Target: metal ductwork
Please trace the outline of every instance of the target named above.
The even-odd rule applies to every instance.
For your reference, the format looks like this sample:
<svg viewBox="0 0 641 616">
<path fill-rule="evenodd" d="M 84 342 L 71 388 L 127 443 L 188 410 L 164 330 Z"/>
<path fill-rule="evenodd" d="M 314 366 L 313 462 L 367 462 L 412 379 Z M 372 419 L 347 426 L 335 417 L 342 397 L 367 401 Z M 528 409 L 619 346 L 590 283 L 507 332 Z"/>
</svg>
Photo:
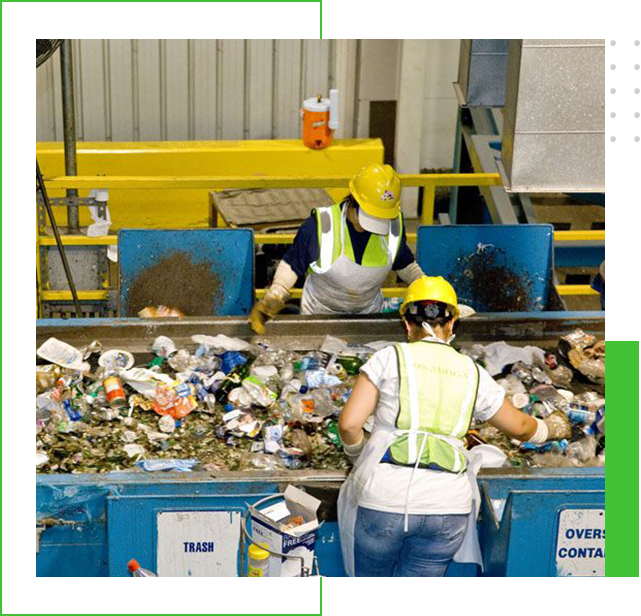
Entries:
<svg viewBox="0 0 641 616">
<path fill-rule="evenodd" d="M 458 81 L 453 85 L 460 105 L 466 107 L 502 107 L 505 103 L 509 39 L 462 39 L 460 48 Z"/>
<path fill-rule="evenodd" d="M 605 41 L 601 39 L 525 39 L 509 41 L 508 73 L 502 142 L 502 160 L 501 170 L 506 188 L 512 192 L 553 192 L 592 193 L 605 191 Z"/>
</svg>

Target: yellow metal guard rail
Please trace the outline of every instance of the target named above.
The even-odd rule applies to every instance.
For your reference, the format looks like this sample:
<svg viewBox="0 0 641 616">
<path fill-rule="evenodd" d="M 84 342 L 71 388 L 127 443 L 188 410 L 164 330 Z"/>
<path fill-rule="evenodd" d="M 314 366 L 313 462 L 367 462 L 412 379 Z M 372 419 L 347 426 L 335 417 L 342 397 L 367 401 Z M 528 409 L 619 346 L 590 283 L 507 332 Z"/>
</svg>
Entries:
<svg viewBox="0 0 641 616">
<path fill-rule="evenodd" d="M 116 189 L 209 189 L 213 190 L 283 188 L 347 188 L 351 176 L 179 176 L 59 176 L 44 179 L 49 189 L 95 189 L 99 188 Z M 423 187 L 421 224 L 432 224 L 434 215 L 435 193 L 437 187 L 498 186 L 502 185 L 500 174 L 399 174 L 404 187 Z M 96 246 L 117 245 L 117 235 L 90 237 L 79 235 L 62 235 L 64 246 Z M 554 231 L 555 241 L 605 241 L 605 231 Z M 290 244 L 294 241 L 295 234 L 267 234 L 255 233 L 255 244 Z M 556 285 L 560 295 L 588 295 L 597 294 L 589 285 Z M 69 291 L 40 290 L 41 300 L 65 301 L 72 299 Z M 102 300 L 107 298 L 107 290 L 78 291 L 79 300 Z M 405 292 L 403 287 L 382 289 L 384 297 L 400 297 Z M 38 246 L 55 246 L 54 237 L 39 235 Z M 409 243 L 416 242 L 416 233 L 407 233 Z M 265 294 L 265 289 L 256 289 L 257 298 Z M 294 289 L 293 297 L 300 297 L 300 290 Z"/>
</svg>

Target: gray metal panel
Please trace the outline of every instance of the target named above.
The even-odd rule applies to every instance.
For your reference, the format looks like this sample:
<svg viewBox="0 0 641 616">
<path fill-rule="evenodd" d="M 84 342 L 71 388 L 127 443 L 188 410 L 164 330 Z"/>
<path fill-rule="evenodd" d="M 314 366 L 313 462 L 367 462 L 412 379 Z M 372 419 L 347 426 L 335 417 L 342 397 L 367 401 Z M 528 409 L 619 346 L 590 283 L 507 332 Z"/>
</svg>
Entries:
<svg viewBox="0 0 641 616">
<path fill-rule="evenodd" d="M 565 133 L 584 131 L 605 133 L 605 86 L 605 47 L 528 47 L 524 45 L 520 71 L 519 94 L 516 123 L 518 132 L 540 132 L 559 131 Z"/>
<path fill-rule="evenodd" d="M 202 140 L 212 140 L 217 138 L 216 132 L 217 122 L 217 47 L 218 41 L 214 39 L 193 41 L 194 82 L 195 86 L 194 101 L 194 138 Z"/>
<path fill-rule="evenodd" d="M 66 246 L 65 252 L 76 288 L 80 290 L 94 290 L 102 288 L 103 275 L 107 266 L 106 247 L 80 247 Z M 47 275 L 50 290 L 70 290 L 57 247 L 50 247 L 47 251 L 47 260 L 48 266 Z"/>
<path fill-rule="evenodd" d="M 537 46 L 552 47 L 565 47 L 574 46 L 578 47 L 595 46 L 600 47 L 604 46 L 604 39 L 524 39 L 523 42 L 524 47 L 533 47 Z"/>
<path fill-rule="evenodd" d="M 173 40 L 169 39 L 161 41 L 161 54 L 163 70 L 161 74 L 163 91 L 161 96 L 164 103 L 164 113 L 161 113 L 162 122 L 161 131 L 164 131 L 165 139 L 172 140 L 189 139 L 189 133 L 189 75 L 193 69 L 189 62 L 188 40 Z"/>
<path fill-rule="evenodd" d="M 80 125 L 84 139 L 88 141 L 100 141 L 107 140 L 108 136 L 106 130 L 107 117 L 110 112 L 106 107 L 104 87 L 105 81 L 105 69 L 104 64 L 105 58 L 102 40 L 82 40 L 79 46 L 80 52 L 78 59 L 81 80 L 76 86 L 79 90 L 81 104 L 86 110 L 90 109 L 92 111 L 83 113 Z"/>
<path fill-rule="evenodd" d="M 471 47 L 472 39 L 462 39 L 460 44 L 459 61 L 458 76 L 457 83 L 462 93 L 464 99 L 467 99 L 467 95 L 469 79 L 469 71 L 471 59 Z"/>
<path fill-rule="evenodd" d="M 110 84 L 109 93 L 109 104 L 111 112 L 111 136 L 114 141 L 122 141 L 130 139 L 133 134 L 134 124 L 133 85 L 132 74 L 133 70 L 131 41 L 123 39 L 108 40 L 108 46 L 110 58 L 109 65 L 109 80 Z M 117 92 L 115 87 L 116 84 L 121 84 Z"/>
<path fill-rule="evenodd" d="M 478 106 L 501 107 L 505 102 L 505 89 L 508 58 L 508 39 L 467 39 L 461 41 L 458 77 L 458 85 L 466 106 L 473 107 Z"/>
<path fill-rule="evenodd" d="M 473 53 L 486 53 L 507 54 L 509 45 L 509 39 L 471 39 L 471 48 Z"/>
<path fill-rule="evenodd" d="M 139 107 L 139 132 L 137 136 L 134 132 L 134 140 L 156 140 L 161 139 L 161 107 L 163 103 L 160 93 L 161 89 L 160 66 L 160 40 L 146 40 L 142 39 L 136 41 L 138 49 L 137 59 L 138 91 L 138 98 L 134 103 Z"/>
<path fill-rule="evenodd" d="M 549 134 L 517 134 L 514 143 L 513 171 L 510 188 L 512 192 L 603 192 L 605 188 L 605 162 L 603 153 L 605 145 L 603 134 L 574 134 L 570 137 L 567 133 Z"/>
<path fill-rule="evenodd" d="M 605 68 L 605 51 L 604 40 L 556 40 L 529 39 L 521 41 L 511 41 L 504 119 L 502 162 L 509 189 L 514 192 L 601 192 L 605 190 L 605 144 L 604 140 Z"/>
<path fill-rule="evenodd" d="M 502 161 L 506 172 L 509 176 L 511 171 L 514 140 L 515 132 L 516 112 L 518 104 L 518 90 L 519 86 L 520 72 L 522 41 L 518 40 L 510 40 L 509 46 L 505 106 L 503 108 L 503 113 L 502 148 Z"/>
<path fill-rule="evenodd" d="M 505 102 L 505 94 L 508 53 L 482 55 L 473 53 L 471 57 L 470 80 L 467 93 L 468 105 L 475 106 L 502 107 Z"/>
</svg>

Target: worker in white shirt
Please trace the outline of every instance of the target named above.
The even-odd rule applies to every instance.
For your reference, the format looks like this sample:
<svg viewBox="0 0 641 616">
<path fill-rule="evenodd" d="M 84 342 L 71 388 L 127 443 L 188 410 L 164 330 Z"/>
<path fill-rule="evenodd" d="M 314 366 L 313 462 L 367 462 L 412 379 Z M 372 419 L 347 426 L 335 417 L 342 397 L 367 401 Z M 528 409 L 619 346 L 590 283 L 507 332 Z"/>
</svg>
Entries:
<svg viewBox="0 0 641 616">
<path fill-rule="evenodd" d="M 475 524 L 479 500 L 475 474 L 479 466 L 472 453 L 465 450 L 462 441 L 473 419 L 486 421 L 512 438 L 538 444 L 571 436 L 571 425 L 565 414 L 557 411 L 544 420 L 528 416 L 505 399 L 505 392 L 482 367 L 450 346 L 459 311 L 455 290 L 442 277 L 423 277 L 410 284 L 401 312 L 409 342 L 390 346 L 376 352 L 362 368 L 351 395 L 340 416 L 339 429 L 346 453 L 354 460 L 354 468 L 341 489 L 339 500 L 339 524 L 344 561 L 348 574 L 359 576 L 443 576 L 452 559 L 481 563 Z M 371 437 L 365 441 L 363 426 L 373 413 L 374 419 Z"/>
</svg>

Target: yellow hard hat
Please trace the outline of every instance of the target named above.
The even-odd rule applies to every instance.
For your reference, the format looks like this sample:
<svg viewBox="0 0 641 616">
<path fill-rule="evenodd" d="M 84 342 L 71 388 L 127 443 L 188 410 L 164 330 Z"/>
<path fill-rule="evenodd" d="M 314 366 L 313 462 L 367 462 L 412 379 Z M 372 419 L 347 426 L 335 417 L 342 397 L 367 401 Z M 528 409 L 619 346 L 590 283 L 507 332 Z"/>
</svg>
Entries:
<svg viewBox="0 0 641 616">
<path fill-rule="evenodd" d="M 371 216 L 386 219 L 394 219 L 399 215 L 400 207 L 401 183 L 397 174 L 391 166 L 378 163 L 372 163 L 362 168 L 351 180 L 349 186 L 350 191 L 362 209 Z"/>
<path fill-rule="evenodd" d="M 451 284 L 442 277 L 435 277 L 421 276 L 409 285 L 404 301 L 400 309 L 401 315 L 404 315 L 410 303 L 428 300 L 441 302 L 447 304 L 452 312 L 455 321 L 460 315 L 456 293 Z"/>
</svg>

